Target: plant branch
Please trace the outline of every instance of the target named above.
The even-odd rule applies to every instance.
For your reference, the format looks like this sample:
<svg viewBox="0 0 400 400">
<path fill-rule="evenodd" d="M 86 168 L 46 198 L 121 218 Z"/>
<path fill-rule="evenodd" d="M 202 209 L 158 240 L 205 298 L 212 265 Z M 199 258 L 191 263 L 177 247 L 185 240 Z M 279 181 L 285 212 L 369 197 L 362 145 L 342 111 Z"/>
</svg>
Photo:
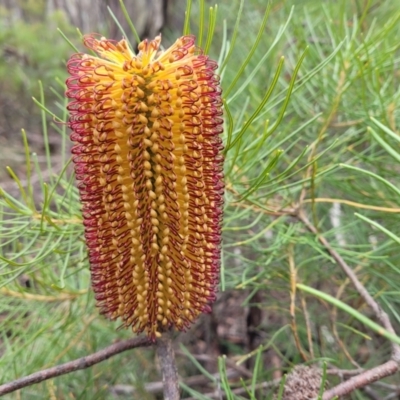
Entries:
<svg viewBox="0 0 400 400">
<path fill-rule="evenodd" d="M 164 335 L 157 339 L 157 354 L 161 365 L 163 385 L 164 395 L 164 400 L 180 400 L 180 395 L 179 384 L 177 368 L 175 358 L 175 354 L 172 345 L 172 341 L 169 335 L 169 333 L 165 333 Z"/>
<path fill-rule="evenodd" d="M 88 368 L 109 358 L 122 352 L 135 348 L 149 346 L 152 344 L 147 337 L 140 337 L 117 342 L 99 351 L 84 357 L 79 358 L 75 360 L 49 368 L 15 380 L 4 384 L 0 386 L 0 396 L 37 383 L 72 372 Z"/>
<path fill-rule="evenodd" d="M 366 371 L 358 375 L 353 377 L 346 381 L 324 392 L 322 399 L 325 400 L 329 400 L 348 394 L 357 389 L 362 388 L 368 385 L 385 377 L 395 374 L 398 370 L 398 366 L 397 362 L 393 360 L 389 360 L 388 362 Z"/>
<path fill-rule="evenodd" d="M 361 373 L 365 372 L 365 369 L 361 368 L 359 368 L 352 370 L 345 370 L 334 368 L 329 368 L 331 369 L 327 369 L 326 373 L 329 375 L 335 375 L 341 378 L 348 377 L 350 377 L 361 374 Z"/>
</svg>

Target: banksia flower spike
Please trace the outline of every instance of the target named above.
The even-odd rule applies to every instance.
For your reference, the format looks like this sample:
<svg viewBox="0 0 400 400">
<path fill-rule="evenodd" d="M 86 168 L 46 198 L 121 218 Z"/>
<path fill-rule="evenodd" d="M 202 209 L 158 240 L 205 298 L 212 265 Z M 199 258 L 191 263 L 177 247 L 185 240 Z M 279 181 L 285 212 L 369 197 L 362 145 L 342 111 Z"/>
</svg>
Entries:
<svg viewBox="0 0 400 400">
<path fill-rule="evenodd" d="M 206 56 L 194 45 L 195 37 L 189 36 L 180 37 L 167 51 L 160 50 L 160 35 L 151 41 L 144 40 L 138 45 L 139 53 L 135 56 L 124 39 L 118 42 L 86 35 L 84 44 L 99 55 L 75 54 L 68 62 L 67 96 L 72 100 L 69 104 L 71 139 L 75 144 L 72 151 L 83 210 L 86 243 L 88 247 L 93 288 L 100 311 L 112 320 L 120 318 L 126 328 L 131 326 L 134 332 L 145 332 L 154 340 L 161 332 L 173 327 L 184 331 L 199 314 L 210 310 L 210 303 L 214 300 L 219 277 L 221 227 L 223 196 L 222 118 L 221 89 L 215 71 L 217 64 Z"/>
</svg>

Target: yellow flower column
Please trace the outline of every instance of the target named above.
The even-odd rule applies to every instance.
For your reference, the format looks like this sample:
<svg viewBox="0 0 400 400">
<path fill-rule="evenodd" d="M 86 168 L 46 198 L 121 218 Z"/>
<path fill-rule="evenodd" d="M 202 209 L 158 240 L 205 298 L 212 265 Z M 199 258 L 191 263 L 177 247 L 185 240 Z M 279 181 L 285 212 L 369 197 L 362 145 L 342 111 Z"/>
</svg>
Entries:
<svg viewBox="0 0 400 400">
<path fill-rule="evenodd" d="M 144 41 L 139 44 L 139 53 L 135 55 L 124 40 L 117 42 L 88 35 L 84 40 L 85 45 L 100 55 L 75 54 L 68 62 L 67 96 L 73 100 L 69 103 L 71 139 L 75 144 L 72 151 L 83 209 L 86 242 L 88 246 L 93 288 L 100 311 L 111 319 L 121 318 L 125 327 L 131 326 L 134 332 L 145 331 L 153 340 L 172 326 L 182 331 L 189 327 L 199 314 L 210 310 L 210 303 L 214 300 L 219 277 L 222 208 L 223 197 L 222 116 L 221 89 L 215 71 L 217 64 L 202 53 L 194 44 L 195 38 L 191 36 L 180 37 L 167 51 L 160 50 L 160 35 L 151 41 Z"/>
</svg>

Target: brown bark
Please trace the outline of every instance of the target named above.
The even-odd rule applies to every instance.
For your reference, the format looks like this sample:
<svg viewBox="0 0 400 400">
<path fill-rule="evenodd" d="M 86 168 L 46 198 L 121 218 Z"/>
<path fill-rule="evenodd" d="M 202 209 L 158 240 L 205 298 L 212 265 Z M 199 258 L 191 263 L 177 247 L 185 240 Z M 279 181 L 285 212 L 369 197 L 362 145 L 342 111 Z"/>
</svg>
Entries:
<svg viewBox="0 0 400 400">
<path fill-rule="evenodd" d="M 165 400 L 180 400 L 180 393 L 178 375 L 177 367 L 175 359 L 175 355 L 170 334 L 166 333 L 165 335 L 157 339 L 157 353 L 160 365 L 161 365 L 162 376 L 164 396 Z"/>
<path fill-rule="evenodd" d="M 97 352 L 81 358 L 45 369 L 32 374 L 1 385 L 0 386 L 0 396 L 37 383 L 59 376 L 79 370 L 86 369 L 115 355 L 128 350 L 139 347 L 146 347 L 152 345 L 152 344 L 147 337 L 138 337 L 122 341 L 120 341 L 109 346 Z"/>
</svg>

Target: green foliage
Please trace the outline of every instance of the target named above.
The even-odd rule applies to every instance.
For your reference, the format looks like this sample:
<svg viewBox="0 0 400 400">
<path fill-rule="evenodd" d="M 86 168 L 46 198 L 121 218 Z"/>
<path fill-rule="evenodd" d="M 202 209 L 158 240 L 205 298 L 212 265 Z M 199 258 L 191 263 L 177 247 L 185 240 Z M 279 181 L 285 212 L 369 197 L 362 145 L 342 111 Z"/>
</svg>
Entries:
<svg viewBox="0 0 400 400">
<path fill-rule="evenodd" d="M 382 337 L 372 314 L 330 254 L 298 216 L 298 209 L 306 213 L 318 231 L 356 273 L 371 295 L 377 299 L 397 326 L 400 322 L 399 305 L 400 182 L 399 163 L 399 62 L 400 10 L 388 0 L 363 3 L 355 1 L 315 2 L 311 0 L 276 2 L 266 8 L 264 0 L 222 2 L 208 11 L 206 1 L 192 1 L 184 26 L 185 32 L 200 33 L 199 40 L 212 58 L 219 59 L 225 106 L 226 192 L 221 290 L 247 291 L 247 299 L 242 306 L 257 306 L 265 316 L 274 316 L 276 322 L 263 321 L 256 329 L 261 347 L 245 354 L 235 354 L 237 365 L 253 360 L 253 377 L 233 384 L 227 377 L 226 358 L 218 360 L 219 379 L 209 372 L 185 349 L 182 362 L 207 376 L 211 385 L 230 399 L 271 399 L 283 395 L 283 383 L 275 382 L 275 389 L 262 384 L 273 379 L 275 369 L 262 367 L 262 355 L 273 350 L 280 360 L 282 373 L 303 362 L 329 365 L 344 369 L 373 367 L 387 360 L 391 343 Z M 85 355 L 129 334 L 99 317 L 93 301 L 77 191 L 69 162 L 65 159 L 60 170 L 51 165 L 48 135 L 60 135 L 64 158 L 68 141 L 65 125 L 43 123 L 47 167 L 40 167 L 37 156 L 29 151 L 29 137 L 24 136 L 26 159 L 26 177 L 22 178 L 9 169 L 19 189 L 18 195 L 0 191 L 0 311 L 3 315 L 0 346 L 4 382 L 51 365 Z M 120 381 L 142 389 L 145 382 L 158 379 L 150 353 L 137 350 L 134 355 L 121 355 L 91 369 L 27 389 L 24 394 L 31 399 L 71 393 L 72 399 L 113 399 L 107 388 Z M 39 76 L 44 81 L 65 75 L 63 64 L 67 48 L 48 40 L 56 34 L 39 23 L 0 32 L 0 43 L 6 42 L 27 56 L 36 71 L 16 66 L 10 75 L 10 67 L 0 63 L 0 76 L 14 86 Z M 66 121 L 65 102 L 60 85 L 55 114 L 59 120 Z M 184 394 L 199 399 L 211 398 L 183 383 Z M 43 91 L 39 95 L 44 120 L 45 107 Z M 323 379 L 335 385 L 336 377 L 327 377 L 324 370 Z M 367 399 L 361 391 L 350 398 Z M 383 399 L 386 389 L 377 387 Z M 26 37 L 41 38 L 27 42 Z"/>
<path fill-rule="evenodd" d="M 57 27 L 72 36 L 73 28 L 68 25 L 63 13 L 57 12 L 43 19 L 43 9 L 36 4 L 32 11 L 28 8 L 27 12 L 30 16 L 35 11 L 39 16 L 29 23 L 20 20 L 8 25 L 7 20 L 10 16 L 6 14 L 0 16 L 0 25 L 4 28 L 0 29 L 0 45 L 3 55 L 0 59 L 0 79 L 5 90 L 9 92 L 22 89 L 33 94 L 37 94 L 37 81 L 40 79 L 49 83 L 57 77 L 63 80 L 66 76 L 65 62 L 70 52 L 69 46 L 55 31 Z"/>
</svg>

